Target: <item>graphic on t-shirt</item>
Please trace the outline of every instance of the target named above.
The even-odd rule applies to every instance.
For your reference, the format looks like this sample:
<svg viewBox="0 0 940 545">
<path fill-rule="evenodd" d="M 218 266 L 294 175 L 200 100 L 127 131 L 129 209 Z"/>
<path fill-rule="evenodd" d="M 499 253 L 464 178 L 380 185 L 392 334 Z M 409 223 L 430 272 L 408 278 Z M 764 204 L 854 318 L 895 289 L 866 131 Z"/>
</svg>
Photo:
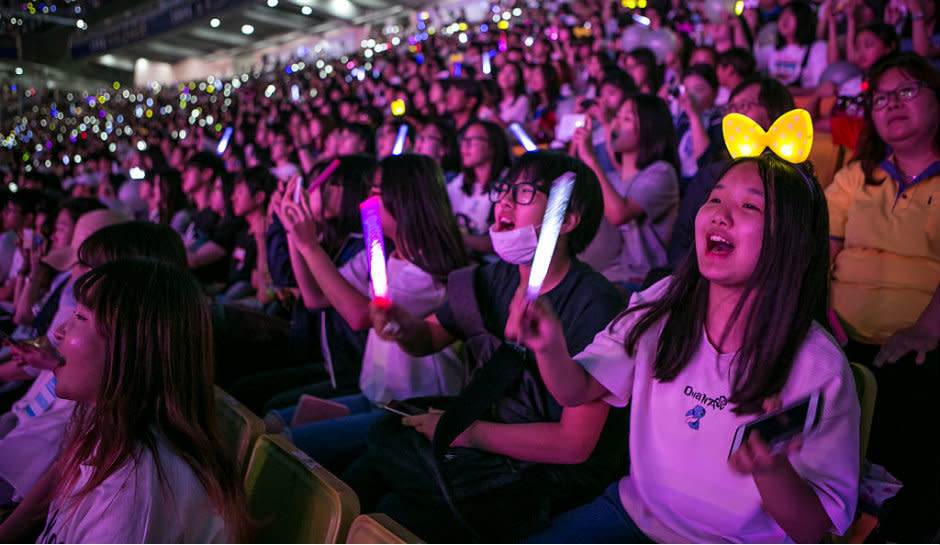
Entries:
<svg viewBox="0 0 940 545">
<path fill-rule="evenodd" d="M 705 409 L 701 405 L 697 405 L 697 406 L 690 410 L 686 412 L 685 416 L 685 420 L 689 427 L 694 430 L 698 430 L 700 426 L 700 420 L 704 417 L 706 413 Z"/>
</svg>

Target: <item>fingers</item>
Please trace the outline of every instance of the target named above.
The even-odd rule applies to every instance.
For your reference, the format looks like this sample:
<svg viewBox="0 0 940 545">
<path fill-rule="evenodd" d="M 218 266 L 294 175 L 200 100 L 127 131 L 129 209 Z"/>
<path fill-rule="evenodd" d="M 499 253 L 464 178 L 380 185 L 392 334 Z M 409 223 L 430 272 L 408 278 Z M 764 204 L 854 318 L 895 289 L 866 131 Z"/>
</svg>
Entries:
<svg viewBox="0 0 940 545">
<path fill-rule="evenodd" d="M 767 398 L 763 401 L 762 406 L 764 412 L 771 412 L 780 409 L 782 406 L 782 401 L 778 395 L 774 395 Z"/>
<path fill-rule="evenodd" d="M 922 365 L 925 363 L 926 359 L 927 350 L 922 347 L 917 350 L 917 355 L 915 361 L 918 365 Z"/>
</svg>

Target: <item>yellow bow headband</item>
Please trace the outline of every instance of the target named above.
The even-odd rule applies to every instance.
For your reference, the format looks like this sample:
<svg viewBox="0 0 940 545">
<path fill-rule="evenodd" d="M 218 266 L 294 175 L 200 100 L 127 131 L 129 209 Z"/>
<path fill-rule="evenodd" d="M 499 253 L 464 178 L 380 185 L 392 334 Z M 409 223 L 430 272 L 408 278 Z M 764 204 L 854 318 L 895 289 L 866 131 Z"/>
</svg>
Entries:
<svg viewBox="0 0 940 545">
<path fill-rule="evenodd" d="M 759 155 L 768 147 L 778 156 L 792 163 L 800 163 L 807 160 L 813 143 L 813 129 L 811 115 L 804 109 L 794 109 L 780 116 L 766 133 L 759 125 L 746 116 L 736 113 L 728 114 L 723 118 L 722 125 L 724 140 L 732 158 L 754 157 Z"/>
</svg>

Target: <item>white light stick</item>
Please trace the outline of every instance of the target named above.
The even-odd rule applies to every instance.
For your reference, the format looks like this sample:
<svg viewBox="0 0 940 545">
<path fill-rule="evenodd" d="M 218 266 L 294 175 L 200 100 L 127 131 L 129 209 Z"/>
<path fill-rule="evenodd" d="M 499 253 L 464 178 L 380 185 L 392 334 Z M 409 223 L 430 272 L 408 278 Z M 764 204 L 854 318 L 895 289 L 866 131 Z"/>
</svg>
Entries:
<svg viewBox="0 0 940 545">
<path fill-rule="evenodd" d="M 576 175 L 572 172 L 566 172 L 554 181 L 551 188 L 531 269 L 525 296 L 526 301 L 534 301 L 539 295 L 550 264 L 571 195 Z"/>
<path fill-rule="evenodd" d="M 395 156 L 403 154 L 405 143 L 407 136 L 409 128 L 407 124 L 402 124 L 399 128 L 394 146 L 391 154 Z"/>
<path fill-rule="evenodd" d="M 217 155 L 222 155 L 226 150 L 228 146 L 233 131 L 233 127 L 227 127 L 223 133 L 222 137 L 219 142 L 216 151 Z"/>
<path fill-rule="evenodd" d="M 490 56 L 489 52 L 484 52 L 482 59 L 482 72 L 487 75 L 491 74 L 491 65 Z"/>
<path fill-rule="evenodd" d="M 291 98 L 293 102 L 296 102 L 300 100 L 299 86 L 295 84 L 291 86 Z"/>
<path fill-rule="evenodd" d="M 510 130 L 527 152 L 535 151 L 538 149 L 536 145 L 518 122 L 510 123 Z"/>
</svg>

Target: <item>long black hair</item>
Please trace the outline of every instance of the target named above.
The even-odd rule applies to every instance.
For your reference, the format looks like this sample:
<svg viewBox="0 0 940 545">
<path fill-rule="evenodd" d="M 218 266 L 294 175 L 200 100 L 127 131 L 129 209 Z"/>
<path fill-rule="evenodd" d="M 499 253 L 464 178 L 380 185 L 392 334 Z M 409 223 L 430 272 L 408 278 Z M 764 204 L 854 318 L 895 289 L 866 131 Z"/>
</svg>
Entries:
<svg viewBox="0 0 940 545">
<path fill-rule="evenodd" d="M 361 232 L 359 204 L 367 198 L 369 179 L 377 163 L 373 156 L 365 154 L 355 154 L 337 157 L 339 165 L 324 182 L 320 191 L 322 211 L 328 198 L 327 194 L 332 191 L 341 191 L 339 214 L 334 218 L 325 218 L 320 221 L 317 227 L 321 235 L 320 243 L 329 256 L 341 250 L 349 235 Z M 312 177 L 319 176 L 332 160 L 321 161 L 314 165 L 311 172 Z"/>
<path fill-rule="evenodd" d="M 414 154 L 385 157 L 378 165 L 383 206 L 397 222 L 397 231 L 394 242 L 398 251 L 408 260 L 441 282 L 445 282 L 450 272 L 469 263 L 466 252 L 447 193 L 443 173 L 437 163 L 428 156 Z"/>
<path fill-rule="evenodd" d="M 828 290 L 828 213 L 823 192 L 815 177 L 802 167 L 790 164 L 769 152 L 757 157 L 736 160 L 722 173 L 722 177 L 736 165 L 756 163 L 765 191 L 765 208 L 762 246 L 757 263 L 733 312 L 726 331 L 738 323 L 744 324 L 744 342 L 732 361 L 730 372 L 731 391 L 730 400 L 736 414 L 759 413 L 764 399 L 781 391 L 790 373 L 794 359 L 814 320 L 824 319 Z M 655 301 L 641 304 L 624 311 L 618 319 L 639 311 L 643 312 L 625 338 L 624 345 L 628 354 L 635 355 L 640 338 L 662 323 L 654 365 L 655 378 L 662 382 L 673 381 L 684 369 L 699 350 L 708 307 L 709 282 L 700 272 L 694 244 L 662 297 Z"/>
</svg>

